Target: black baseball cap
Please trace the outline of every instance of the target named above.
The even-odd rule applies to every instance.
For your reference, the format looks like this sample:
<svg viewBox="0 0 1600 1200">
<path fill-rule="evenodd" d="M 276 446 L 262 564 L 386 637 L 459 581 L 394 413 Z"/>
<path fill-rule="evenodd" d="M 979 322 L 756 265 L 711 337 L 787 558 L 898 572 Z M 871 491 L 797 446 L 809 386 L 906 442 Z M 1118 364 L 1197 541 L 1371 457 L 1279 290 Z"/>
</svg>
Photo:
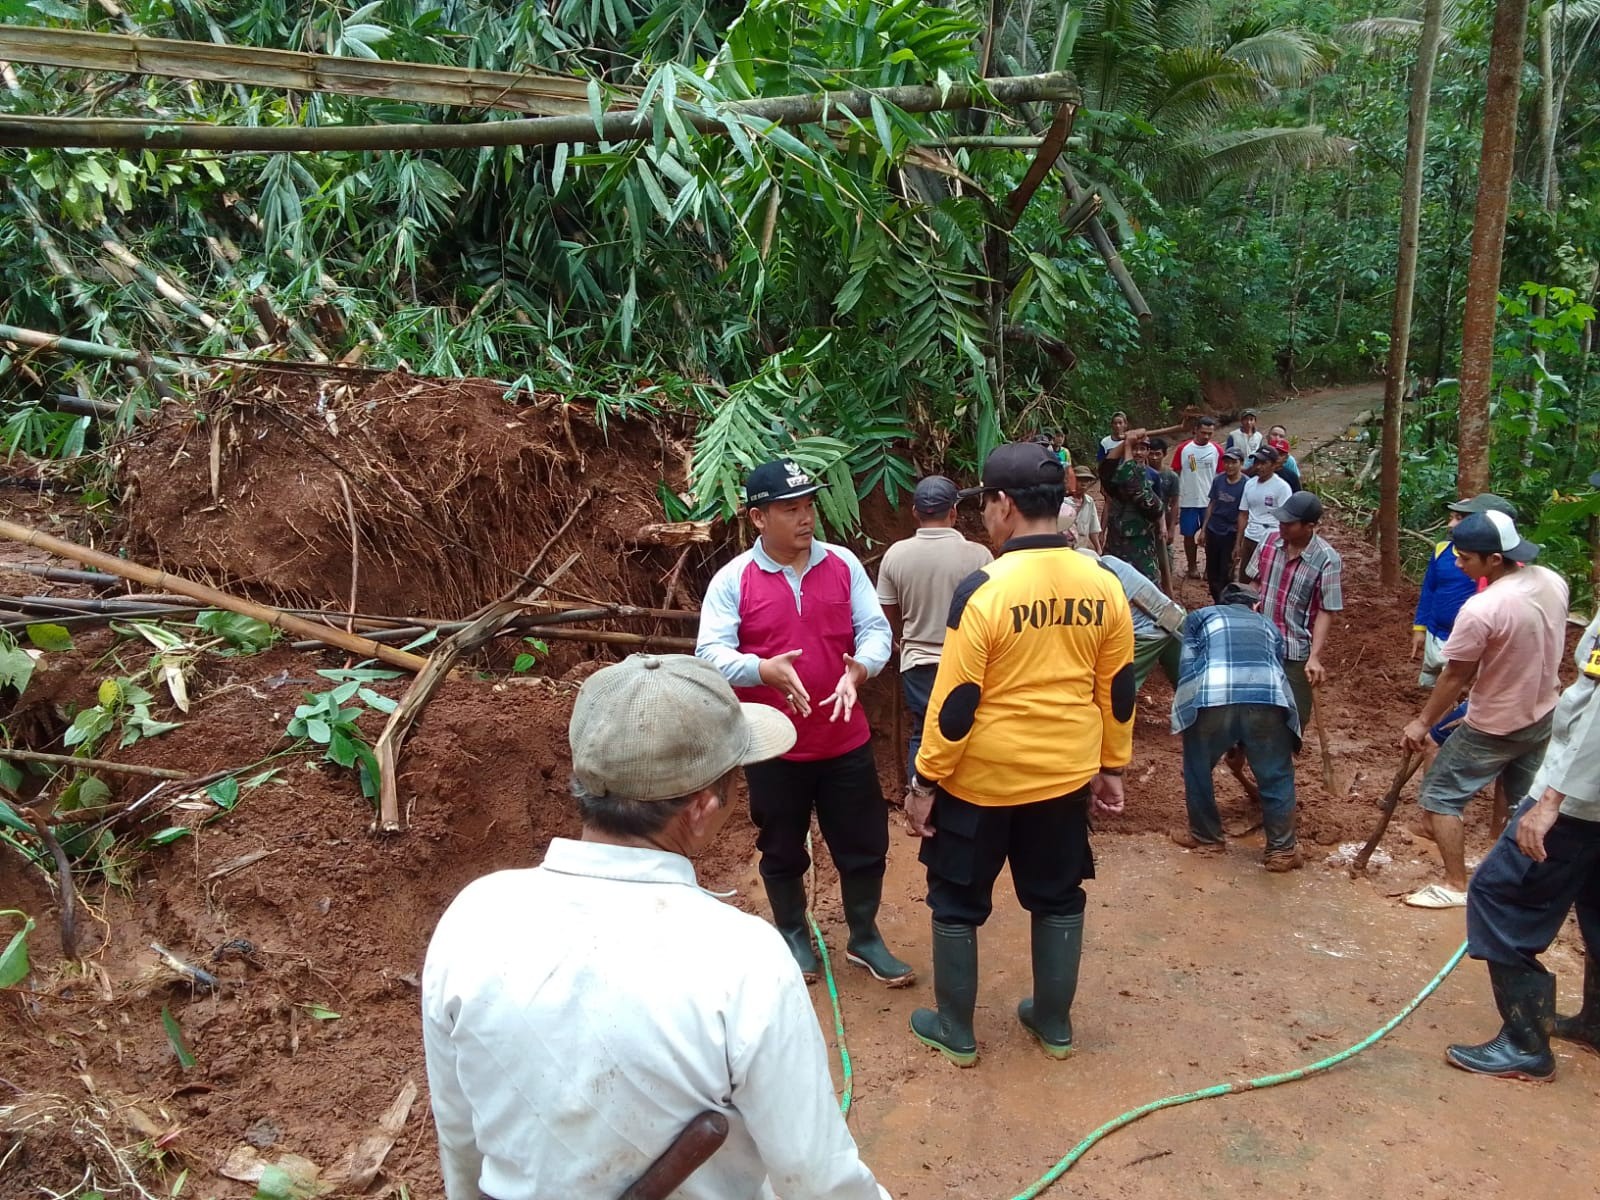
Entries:
<svg viewBox="0 0 1600 1200">
<path fill-rule="evenodd" d="M 1234 582 L 1227 584 L 1222 591 L 1219 602 L 1224 605 L 1239 605 L 1253 608 L 1260 600 L 1259 594 L 1253 589 L 1246 585 Z"/>
<path fill-rule="evenodd" d="M 916 486 L 913 498 L 913 507 L 916 512 L 928 515 L 945 513 L 956 506 L 961 493 L 953 481 L 941 475 L 935 475 L 924 478 Z"/>
<path fill-rule="evenodd" d="M 1282 460 L 1282 456 L 1278 450 L 1269 444 L 1264 443 L 1254 453 L 1254 458 L 1258 461 L 1264 460 L 1276 463 Z"/>
<path fill-rule="evenodd" d="M 1498 553 L 1510 562 L 1525 563 L 1533 561 L 1539 555 L 1540 547 L 1524 538 L 1517 529 L 1514 520 L 1503 512 L 1492 510 L 1468 515 L 1450 533 L 1451 540 L 1455 549 L 1482 554 Z"/>
<path fill-rule="evenodd" d="M 1507 500 L 1493 493 L 1483 493 L 1472 497 L 1455 501 L 1447 505 L 1448 510 L 1463 514 L 1483 513 L 1492 511 L 1503 513 L 1514 521 L 1519 517 L 1516 508 Z"/>
<path fill-rule="evenodd" d="M 965 498 L 987 492 L 1012 490 L 1042 485 L 1062 485 L 1064 481 L 1064 466 L 1053 452 L 1033 442 L 1015 442 L 996 447 L 985 461 L 979 486 L 961 490 L 958 497 Z"/>
<path fill-rule="evenodd" d="M 755 468 L 747 478 L 745 489 L 747 506 L 756 507 L 781 500 L 794 499 L 812 495 L 826 487 L 825 483 L 817 482 L 797 463 L 789 459 L 769 461 Z"/>
<path fill-rule="evenodd" d="M 1322 501 L 1314 494 L 1303 490 L 1294 493 L 1279 509 L 1279 520 L 1283 521 L 1315 523 L 1320 521 L 1323 511 Z"/>
<path fill-rule="evenodd" d="M 1236 460 L 1242 463 L 1245 459 L 1245 455 L 1243 451 L 1235 447 L 1229 447 L 1223 450 L 1223 458 Z"/>
</svg>

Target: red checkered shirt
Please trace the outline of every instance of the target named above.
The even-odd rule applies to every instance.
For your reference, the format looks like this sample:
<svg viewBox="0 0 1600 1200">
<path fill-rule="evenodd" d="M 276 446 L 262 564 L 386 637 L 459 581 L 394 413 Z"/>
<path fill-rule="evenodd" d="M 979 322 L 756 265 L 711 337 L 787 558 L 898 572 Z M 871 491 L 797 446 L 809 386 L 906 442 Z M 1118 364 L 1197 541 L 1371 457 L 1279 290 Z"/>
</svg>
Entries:
<svg viewBox="0 0 1600 1200">
<path fill-rule="evenodd" d="M 1320 611 L 1342 611 L 1342 561 L 1338 553 L 1320 536 L 1314 535 L 1298 557 L 1291 557 L 1286 553 L 1281 532 L 1275 530 L 1266 537 L 1256 554 L 1257 574 L 1261 589 L 1261 610 L 1285 637 L 1287 661 L 1305 661 L 1311 654 L 1313 624 Z"/>
</svg>

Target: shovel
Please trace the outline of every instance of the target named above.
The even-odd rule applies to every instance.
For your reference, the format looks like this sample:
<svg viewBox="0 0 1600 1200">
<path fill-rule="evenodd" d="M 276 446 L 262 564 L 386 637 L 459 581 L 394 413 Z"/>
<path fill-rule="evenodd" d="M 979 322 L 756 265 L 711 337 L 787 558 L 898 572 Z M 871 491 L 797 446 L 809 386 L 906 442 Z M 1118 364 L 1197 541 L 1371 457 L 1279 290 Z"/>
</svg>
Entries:
<svg viewBox="0 0 1600 1200">
<path fill-rule="evenodd" d="M 1352 879 L 1364 872 L 1368 862 L 1388 827 L 1396 808 L 1400 793 L 1423 761 L 1423 754 L 1407 750 L 1403 754 L 1399 767 L 1388 790 L 1380 802 L 1381 815 L 1377 826 L 1350 866 L 1349 874 Z"/>
<path fill-rule="evenodd" d="M 694 1117 L 667 1148 L 621 1196 L 619 1200 L 663 1200 L 676 1190 L 721 1147 L 730 1132 L 726 1115 L 709 1109 Z"/>
</svg>

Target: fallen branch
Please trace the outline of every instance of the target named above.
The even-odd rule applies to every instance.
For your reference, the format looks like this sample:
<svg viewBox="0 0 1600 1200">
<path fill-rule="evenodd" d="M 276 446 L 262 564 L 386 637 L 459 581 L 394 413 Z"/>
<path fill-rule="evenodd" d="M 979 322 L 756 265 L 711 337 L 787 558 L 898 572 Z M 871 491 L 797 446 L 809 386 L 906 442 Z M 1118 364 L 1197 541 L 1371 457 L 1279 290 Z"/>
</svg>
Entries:
<svg viewBox="0 0 1600 1200">
<path fill-rule="evenodd" d="M 375 657 L 388 664 L 409 671 L 420 671 L 427 661 L 423 658 L 353 634 L 295 616 L 281 610 L 246 600 L 196 582 L 53 537 L 11 522 L 0 520 L 0 536 L 133 580 L 159 590 L 169 590 L 204 602 L 211 606 L 247 615 L 279 629 L 323 642 L 366 657 Z M 4 327 L 0 327 L 0 337 L 4 337 Z"/>
<path fill-rule="evenodd" d="M 374 749 L 379 769 L 379 832 L 398 832 L 404 829 L 398 794 L 398 756 L 405 736 L 457 659 L 492 638 L 521 610 L 514 598 L 593 495 L 586 492 L 564 523 L 548 539 L 513 588 L 477 612 L 465 627 L 450 635 L 429 658 L 386 723 Z M 582 555 L 575 551 L 545 582 L 552 582 L 566 572 Z M 534 596 L 544 589 L 535 588 Z"/>
<path fill-rule="evenodd" d="M 118 762 L 94 758 L 80 757 L 36 751 L 0 747 L 0 758 L 18 761 L 36 762 L 169 780 L 181 780 L 189 777 L 187 772 L 174 769 Z"/>
<path fill-rule="evenodd" d="M 62 953 L 67 959 L 78 959 L 76 922 L 77 912 L 77 897 L 72 875 L 71 862 L 45 816 L 33 808 L 24 806 L 16 809 L 28 822 L 53 859 L 60 893 L 60 909 L 59 930 Z"/>
<path fill-rule="evenodd" d="M 632 545 L 654 545 L 677 547 L 695 543 L 706 543 L 711 541 L 711 522 L 707 520 L 645 524 L 627 539 Z"/>
</svg>

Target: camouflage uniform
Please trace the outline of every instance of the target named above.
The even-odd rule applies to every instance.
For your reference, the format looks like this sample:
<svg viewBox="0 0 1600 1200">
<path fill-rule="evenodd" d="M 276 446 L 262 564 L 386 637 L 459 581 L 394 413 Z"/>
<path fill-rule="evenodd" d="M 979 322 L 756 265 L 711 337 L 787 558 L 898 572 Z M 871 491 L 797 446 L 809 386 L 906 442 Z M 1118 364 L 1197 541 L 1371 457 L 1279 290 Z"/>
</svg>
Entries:
<svg viewBox="0 0 1600 1200">
<path fill-rule="evenodd" d="M 1152 484 L 1144 465 L 1121 458 L 1107 458 L 1099 463 L 1099 476 L 1107 497 L 1105 523 L 1105 553 L 1125 560 L 1153 582 L 1159 582 L 1160 576 L 1157 555 L 1162 552 L 1158 524 L 1164 505 L 1159 489 Z"/>
</svg>

